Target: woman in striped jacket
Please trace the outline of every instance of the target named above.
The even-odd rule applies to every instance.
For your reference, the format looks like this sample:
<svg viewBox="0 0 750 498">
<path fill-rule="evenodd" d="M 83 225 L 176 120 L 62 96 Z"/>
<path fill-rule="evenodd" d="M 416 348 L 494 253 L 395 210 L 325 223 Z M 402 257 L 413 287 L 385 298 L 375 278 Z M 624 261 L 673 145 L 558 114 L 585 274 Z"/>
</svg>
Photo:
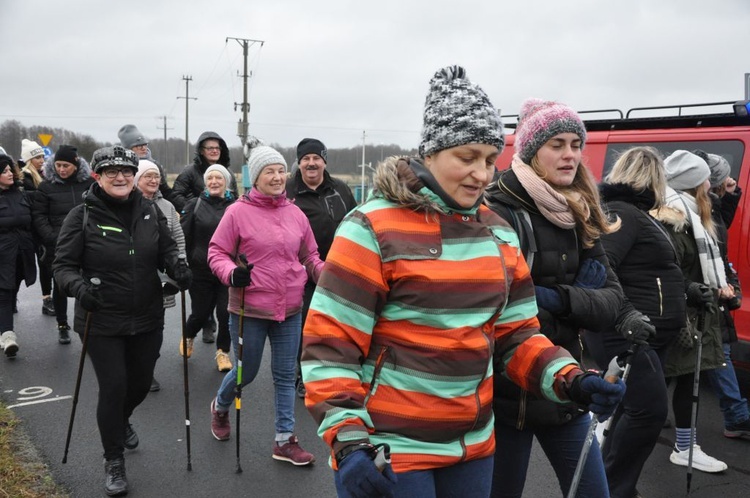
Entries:
<svg viewBox="0 0 750 498">
<path fill-rule="evenodd" d="M 375 196 L 349 214 L 339 227 L 317 286 L 304 329 L 302 371 L 307 391 L 306 406 L 319 424 L 319 434 L 330 446 L 338 496 L 488 496 L 491 484 L 494 450 L 492 400 L 494 350 L 503 356 L 504 374 L 525 389 L 556 402 L 573 399 L 606 416 L 625 390 L 623 384 L 608 384 L 595 374 L 582 372 L 573 358 L 539 333 L 533 283 L 518 246 L 518 238 L 509 225 L 480 202 L 495 170 L 494 163 L 504 143 L 500 118 L 484 92 L 466 78 L 464 69 L 453 65 L 435 73 L 427 98 L 419 159 L 385 161 L 375 175 Z M 378 457 L 389 447 L 391 462 Z"/>
</svg>

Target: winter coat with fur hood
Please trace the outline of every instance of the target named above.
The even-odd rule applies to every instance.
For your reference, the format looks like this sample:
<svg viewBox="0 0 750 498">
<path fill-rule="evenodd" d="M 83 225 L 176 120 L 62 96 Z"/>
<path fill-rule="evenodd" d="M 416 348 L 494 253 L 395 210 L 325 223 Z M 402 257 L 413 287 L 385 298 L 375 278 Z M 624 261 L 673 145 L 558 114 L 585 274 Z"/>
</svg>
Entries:
<svg viewBox="0 0 750 498">
<path fill-rule="evenodd" d="M 344 447 L 363 442 L 391 444 L 392 466 L 397 473 L 443 467 L 492 455 L 495 449 L 492 404 L 494 351 L 501 359 L 497 375 L 504 375 L 538 396 L 557 401 L 567 399 L 565 386 L 579 370 L 573 357 L 540 334 L 533 286 L 526 263 L 520 256 L 517 236 L 507 223 L 482 204 L 469 209 L 451 209 L 450 200 L 419 160 L 389 160 L 378 168 L 375 179 L 376 190 L 369 200 L 349 213 L 339 226 L 311 304 L 303 335 L 302 373 L 307 391 L 307 407 L 319 425 L 318 433 L 332 448 L 333 456 Z"/>
<path fill-rule="evenodd" d="M 689 221 L 685 214 L 679 210 L 665 205 L 657 212 L 652 211 L 652 215 L 668 227 L 673 239 L 683 273 L 685 290 L 692 281 L 702 283 L 703 279 L 697 246 Z M 724 357 L 719 319 L 718 300 L 710 306 L 710 311 L 703 312 L 705 317 L 704 330 L 701 336 L 702 347 L 701 364 L 701 370 L 708 370 L 724 366 Z M 686 342 L 678 339 L 673 342 L 668 351 L 664 367 L 666 376 L 671 377 L 693 373 L 695 369 L 696 356 L 694 347 L 685 347 Z M 687 318 L 694 324 L 698 323 L 697 316 L 702 311 L 687 304 Z"/>
</svg>

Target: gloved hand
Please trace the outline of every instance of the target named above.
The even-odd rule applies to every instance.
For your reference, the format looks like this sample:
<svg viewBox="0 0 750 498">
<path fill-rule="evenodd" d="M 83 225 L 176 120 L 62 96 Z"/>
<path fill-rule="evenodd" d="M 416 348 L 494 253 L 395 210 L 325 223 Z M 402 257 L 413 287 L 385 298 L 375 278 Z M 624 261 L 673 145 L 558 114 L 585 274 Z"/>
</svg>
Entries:
<svg viewBox="0 0 750 498">
<path fill-rule="evenodd" d="M 713 302 L 714 298 L 714 293 L 707 285 L 696 282 L 691 282 L 688 286 L 686 292 L 687 304 L 695 308 L 702 308 Z"/>
<path fill-rule="evenodd" d="M 635 344 L 643 345 L 647 345 L 649 340 L 656 336 L 656 329 L 650 321 L 649 317 L 636 310 L 631 310 L 618 320 L 616 328 L 621 335 L 627 340 Z"/>
<path fill-rule="evenodd" d="M 87 283 L 79 292 L 77 297 L 82 307 L 89 312 L 95 312 L 102 308 L 104 303 L 100 296 L 97 288 Z"/>
<path fill-rule="evenodd" d="M 186 290 L 189 288 L 192 281 L 192 271 L 188 267 L 184 259 L 180 259 L 178 263 L 174 269 L 173 275 L 170 275 L 172 279 L 176 282 L 180 290 Z"/>
<path fill-rule="evenodd" d="M 370 452 L 364 449 L 352 452 L 343 459 L 339 465 L 338 475 L 342 486 L 350 496 L 355 498 L 394 497 L 393 488 L 396 482 L 397 478 L 390 465 L 386 466 L 381 473 L 375 465 Z"/>
<path fill-rule="evenodd" d="M 540 286 L 535 286 L 536 299 L 538 307 L 542 308 L 554 314 L 558 314 L 563 312 L 565 308 L 561 295 L 556 289 Z"/>
<path fill-rule="evenodd" d="M 254 265 L 248 265 L 245 267 L 241 266 L 237 266 L 232 272 L 230 276 L 230 285 L 233 287 L 248 287 L 251 283 L 251 271 Z"/>
<path fill-rule="evenodd" d="M 602 287 L 606 284 L 607 276 L 606 267 L 596 259 L 591 258 L 587 258 L 580 264 L 579 269 L 574 282 L 574 286 L 589 289 L 598 289 Z"/>
<path fill-rule="evenodd" d="M 589 372 L 585 372 L 575 377 L 568 391 L 569 398 L 575 403 L 587 406 L 589 410 L 595 414 L 599 422 L 603 422 L 613 414 L 618 404 L 624 396 L 626 387 L 621 379 L 617 379 L 616 383 L 610 383 L 595 373 Z"/>
</svg>

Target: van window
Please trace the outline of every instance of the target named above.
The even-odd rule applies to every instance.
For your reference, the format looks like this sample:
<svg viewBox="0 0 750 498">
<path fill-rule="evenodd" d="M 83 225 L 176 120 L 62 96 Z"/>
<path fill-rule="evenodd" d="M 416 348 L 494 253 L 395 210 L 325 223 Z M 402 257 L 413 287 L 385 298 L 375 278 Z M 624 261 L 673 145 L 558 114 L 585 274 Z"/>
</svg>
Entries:
<svg viewBox="0 0 750 498">
<path fill-rule="evenodd" d="M 744 145 L 742 141 L 736 140 L 724 140 L 720 141 L 695 141 L 673 142 L 650 142 L 628 143 L 619 143 L 609 144 L 607 147 L 602 178 L 606 176 L 612 168 L 618 157 L 625 151 L 633 147 L 640 146 L 650 146 L 655 148 L 661 152 L 665 158 L 676 150 L 683 150 L 692 151 L 696 149 L 700 149 L 708 153 L 720 155 L 727 159 L 731 167 L 731 176 L 735 179 L 739 177 L 740 168 L 744 152 Z"/>
</svg>

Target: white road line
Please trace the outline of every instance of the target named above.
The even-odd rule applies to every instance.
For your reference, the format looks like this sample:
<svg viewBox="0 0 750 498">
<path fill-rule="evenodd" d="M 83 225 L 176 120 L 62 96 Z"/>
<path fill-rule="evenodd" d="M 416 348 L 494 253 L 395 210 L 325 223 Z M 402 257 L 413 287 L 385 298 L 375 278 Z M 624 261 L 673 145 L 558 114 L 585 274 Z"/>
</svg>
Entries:
<svg viewBox="0 0 750 498">
<path fill-rule="evenodd" d="M 30 405 L 63 400 L 72 398 L 72 396 L 59 396 L 54 398 L 25 402 L 7 406 L 8 409 Z"/>
</svg>

